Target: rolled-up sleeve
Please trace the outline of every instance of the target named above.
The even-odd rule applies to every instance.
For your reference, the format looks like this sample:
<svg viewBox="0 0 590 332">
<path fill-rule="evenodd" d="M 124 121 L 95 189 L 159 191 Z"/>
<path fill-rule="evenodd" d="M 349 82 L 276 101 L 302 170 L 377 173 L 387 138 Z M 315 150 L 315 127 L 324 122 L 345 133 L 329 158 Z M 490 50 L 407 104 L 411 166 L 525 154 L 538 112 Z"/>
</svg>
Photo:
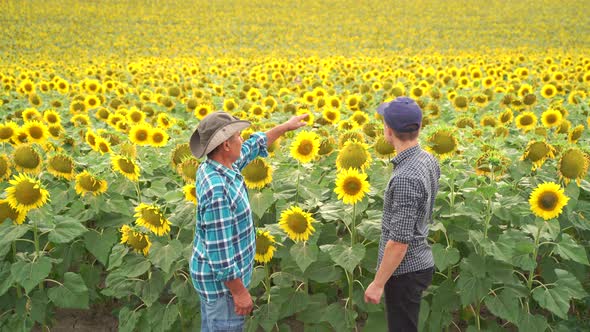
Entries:
<svg viewBox="0 0 590 332">
<path fill-rule="evenodd" d="M 261 132 L 257 132 L 252 134 L 247 140 L 243 142 L 240 157 L 234 164 L 240 171 L 252 161 L 258 157 L 268 157 L 267 144 L 267 137 L 265 133 Z"/>
<path fill-rule="evenodd" d="M 205 234 L 204 238 L 208 261 L 217 281 L 223 282 L 240 278 L 239 270 L 234 258 L 235 254 L 234 245 L 232 240 L 233 234 L 233 218 L 231 214 L 230 204 L 226 196 L 219 196 L 213 198 L 204 204 L 207 204 L 204 210 L 201 221 L 204 227 Z"/>
<path fill-rule="evenodd" d="M 384 213 L 384 219 L 385 227 L 388 231 L 388 240 L 408 244 L 414 239 L 414 230 L 419 217 L 418 212 L 421 203 L 423 204 L 425 192 L 422 183 L 417 179 L 405 177 L 394 177 L 390 186 L 391 186 L 387 192 L 392 202 Z"/>
</svg>

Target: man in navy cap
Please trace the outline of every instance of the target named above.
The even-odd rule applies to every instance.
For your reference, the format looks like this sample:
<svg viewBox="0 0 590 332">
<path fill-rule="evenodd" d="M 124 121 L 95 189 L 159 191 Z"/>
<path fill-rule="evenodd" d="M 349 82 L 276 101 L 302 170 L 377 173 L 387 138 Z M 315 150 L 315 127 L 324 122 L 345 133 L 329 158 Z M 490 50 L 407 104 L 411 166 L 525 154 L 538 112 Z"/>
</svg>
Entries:
<svg viewBox="0 0 590 332">
<path fill-rule="evenodd" d="M 394 146 L 397 154 L 391 161 L 394 169 L 384 195 L 384 206 L 377 272 L 373 281 L 365 290 L 365 302 L 378 304 L 385 292 L 385 305 L 389 331 L 417 331 L 418 321 L 422 292 L 431 284 L 434 270 L 434 261 L 431 248 L 427 240 L 434 202 L 437 194 L 440 171 L 437 159 L 420 148 L 418 141 L 422 120 L 422 111 L 413 99 L 406 97 L 399 97 L 392 101 L 381 104 L 377 111 L 383 118 L 385 139 Z"/>
</svg>

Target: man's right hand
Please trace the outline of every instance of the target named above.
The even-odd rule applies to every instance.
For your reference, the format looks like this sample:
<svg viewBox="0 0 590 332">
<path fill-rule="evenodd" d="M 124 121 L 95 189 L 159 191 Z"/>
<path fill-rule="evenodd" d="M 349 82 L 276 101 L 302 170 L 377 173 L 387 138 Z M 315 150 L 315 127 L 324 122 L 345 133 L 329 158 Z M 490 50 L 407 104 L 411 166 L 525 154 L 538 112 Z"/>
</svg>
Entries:
<svg viewBox="0 0 590 332">
<path fill-rule="evenodd" d="M 253 308 L 253 302 L 251 296 L 245 288 L 244 291 L 240 292 L 236 294 L 232 294 L 234 303 L 235 310 L 236 314 L 244 316 L 250 314 Z"/>
</svg>

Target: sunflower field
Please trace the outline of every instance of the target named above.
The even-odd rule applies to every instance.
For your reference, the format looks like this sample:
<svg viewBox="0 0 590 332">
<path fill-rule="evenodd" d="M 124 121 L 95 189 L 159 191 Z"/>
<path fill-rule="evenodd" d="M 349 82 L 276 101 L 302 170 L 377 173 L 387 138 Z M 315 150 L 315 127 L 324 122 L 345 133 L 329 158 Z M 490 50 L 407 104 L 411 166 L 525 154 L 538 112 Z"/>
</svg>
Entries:
<svg viewBox="0 0 590 332">
<path fill-rule="evenodd" d="M 243 170 L 257 232 L 255 266 L 250 290 L 256 306 L 246 325 L 249 331 L 383 331 L 386 327 L 383 304 L 366 305 L 362 294 L 375 275 L 385 186 L 390 178 L 395 149 L 384 140 L 382 120 L 375 114 L 378 104 L 404 94 L 417 100 L 425 113 L 419 144 L 439 159 L 442 173 L 429 240 L 434 254 L 436 270 L 432 285 L 425 291 L 420 311 L 420 331 L 590 331 L 590 176 L 590 1 L 522 1 L 401 1 L 241 1 L 135 0 L 131 1 L 7 0 L 0 7 L 0 331 L 52 330 L 64 311 L 106 308 L 118 322 L 119 331 L 197 331 L 200 327 L 199 299 L 193 287 L 188 267 L 195 225 L 195 175 L 200 162 L 191 155 L 187 140 L 202 117 L 221 109 L 254 124 L 241 135 L 267 130 L 296 114 L 309 114 L 307 126 L 289 133 L 269 147 L 270 157 L 255 160 Z"/>
</svg>

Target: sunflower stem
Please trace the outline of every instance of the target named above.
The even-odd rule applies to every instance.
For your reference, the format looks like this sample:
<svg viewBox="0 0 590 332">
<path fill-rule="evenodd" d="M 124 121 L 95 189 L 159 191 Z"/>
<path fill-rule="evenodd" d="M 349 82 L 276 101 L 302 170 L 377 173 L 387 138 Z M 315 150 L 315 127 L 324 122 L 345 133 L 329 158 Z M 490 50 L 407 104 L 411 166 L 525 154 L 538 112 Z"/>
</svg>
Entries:
<svg viewBox="0 0 590 332">
<path fill-rule="evenodd" d="M 271 300 L 270 289 L 271 289 L 270 280 L 270 275 L 269 271 L 268 264 L 264 264 L 265 270 L 265 281 L 267 288 L 268 295 L 267 300 L 267 304 L 270 304 Z"/>
<path fill-rule="evenodd" d="M 353 206 L 352 218 L 351 237 L 351 247 L 354 246 L 354 245 L 356 241 L 356 203 L 354 203 Z"/>
<path fill-rule="evenodd" d="M 141 197 L 141 193 L 139 183 L 139 181 L 135 182 L 135 188 L 137 193 L 138 199 L 138 203 L 141 203 L 142 202 Z"/>
<path fill-rule="evenodd" d="M 535 238 L 535 242 L 533 254 L 534 265 L 531 270 L 529 274 L 527 282 L 527 286 L 529 290 L 529 293 L 532 289 L 533 279 L 535 274 L 535 270 L 537 266 L 537 257 L 541 232 L 545 225 L 544 221 L 543 224 L 539 227 Z M 529 296 L 529 300 L 528 302 L 530 302 L 530 293 Z M 527 304 L 527 309 L 528 307 L 528 303 Z M 529 311 L 530 313 L 530 308 Z"/>
<path fill-rule="evenodd" d="M 296 191 L 296 195 L 295 199 L 296 205 L 298 204 L 299 194 L 300 176 L 300 167 L 301 163 L 299 162 L 298 161 L 297 168 L 297 178 Z"/>
<path fill-rule="evenodd" d="M 346 307 L 348 307 L 351 309 L 352 309 L 353 303 L 352 304 L 353 298 L 353 281 L 354 283 L 353 277 L 353 273 L 346 271 L 345 270 L 348 283 L 348 299 L 346 302 Z"/>
<path fill-rule="evenodd" d="M 16 262 L 17 249 L 16 248 L 16 241 L 13 241 L 12 244 L 12 248 L 14 260 Z M 15 282 L 17 294 L 18 299 L 22 297 L 22 294 L 20 286 L 16 283 Z"/>
<path fill-rule="evenodd" d="M 34 241 L 36 256 L 35 254 L 35 259 L 38 259 L 40 250 L 39 249 L 39 237 L 37 223 L 36 221 L 32 224 L 34 224 Z M 39 287 L 42 291 L 44 289 L 43 281 L 39 283 Z"/>
</svg>

